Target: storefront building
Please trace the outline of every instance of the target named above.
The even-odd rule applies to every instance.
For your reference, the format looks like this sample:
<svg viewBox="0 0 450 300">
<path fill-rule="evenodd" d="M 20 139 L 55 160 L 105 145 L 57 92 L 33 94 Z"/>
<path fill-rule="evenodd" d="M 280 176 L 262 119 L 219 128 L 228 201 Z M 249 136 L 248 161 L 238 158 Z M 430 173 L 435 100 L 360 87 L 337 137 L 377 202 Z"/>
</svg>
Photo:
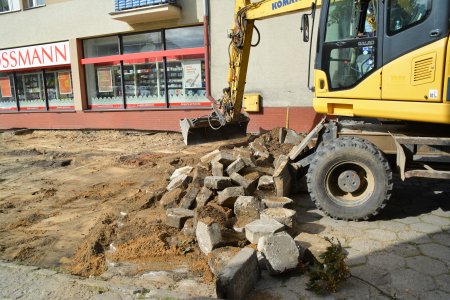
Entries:
<svg viewBox="0 0 450 300">
<path fill-rule="evenodd" d="M 217 99 L 226 85 L 228 61 L 228 40 L 225 35 L 232 21 L 234 1 L 210 1 L 210 26 L 204 26 L 204 0 L 22 0 L 0 0 L 0 121 L 0 128 L 78 129 L 87 128 L 159 130 L 178 130 L 179 118 L 207 115 L 210 111 L 211 96 Z M 266 21 L 259 26 L 262 34 L 261 46 L 252 50 L 246 92 L 262 94 L 260 111 L 251 113 L 249 130 L 253 132 L 286 125 L 299 131 L 308 131 L 318 118 L 311 107 L 312 95 L 306 87 L 308 46 L 301 44 L 298 26 L 300 14 Z M 285 34 L 279 29 L 290 27 L 291 31 Z"/>
</svg>

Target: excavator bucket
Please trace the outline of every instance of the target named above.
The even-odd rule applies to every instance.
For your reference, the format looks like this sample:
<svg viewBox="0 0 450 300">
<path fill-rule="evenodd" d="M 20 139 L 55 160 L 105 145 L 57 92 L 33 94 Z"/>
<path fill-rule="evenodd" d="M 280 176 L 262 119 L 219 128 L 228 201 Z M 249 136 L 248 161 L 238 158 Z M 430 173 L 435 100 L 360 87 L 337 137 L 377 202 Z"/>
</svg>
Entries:
<svg viewBox="0 0 450 300">
<path fill-rule="evenodd" d="M 241 115 L 239 119 L 235 121 L 224 124 L 226 125 L 221 126 L 219 121 L 215 118 L 211 117 L 204 117 L 188 119 L 188 118 L 180 120 L 180 125 L 185 144 L 190 145 L 205 143 L 214 141 L 225 140 L 245 136 L 249 119 L 246 115 Z"/>
</svg>

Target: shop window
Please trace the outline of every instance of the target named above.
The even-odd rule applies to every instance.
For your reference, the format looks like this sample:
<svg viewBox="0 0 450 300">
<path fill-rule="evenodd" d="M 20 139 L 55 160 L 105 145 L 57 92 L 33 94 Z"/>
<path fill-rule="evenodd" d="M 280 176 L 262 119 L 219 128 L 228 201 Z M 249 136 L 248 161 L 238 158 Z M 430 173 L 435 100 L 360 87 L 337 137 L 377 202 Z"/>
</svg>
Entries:
<svg viewBox="0 0 450 300">
<path fill-rule="evenodd" d="M 119 40 L 117 36 L 108 37 L 91 39 L 84 41 L 84 56 L 87 58 L 100 57 L 104 56 L 119 55 Z"/>
<path fill-rule="evenodd" d="M 0 111 L 13 111 L 17 110 L 17 105 L 16 101 L 15 92 L 14 78 L 12 73 L 0 73 Z"/>
<path fill-rule="evenodd" d="M 22 110 L 46 110 L 46 104 L 44 90 L 44 82 L 43 71 L 38 72 L 22 73 L 16 73 L 17 81 L 17 90 L 20 108 Z"/>
<path fill-rule="evenodd" d="M 19 0 L 0 0 L 0 13 L 15 11 L 20 10 Z"/>
<path fill-rule="evenodd" d="M 74 99 L 73 94 L 71 73 L 70 69 L 52 70 L 45 70 L 45 77 L 47 93 L 49 108 L 51 110 L 55 110 L 74 109 Z"/>
<path fill-rule="evenodd" d="M 162 59 L 158 59 L 152 60 L 148 59 L 144 59 L 140 61 L 125 61 L 123 66 L 124 74 L 125 100 L 128 108 L 147 107 L 166 107 L 164 84 L 165 86 L 164 65 Z"/>
<path fill-rule="evenodd" d="M 169 103 L 171 107 L 186 106 L 195 106 L 210 105 L 210 103 L 206 97 L 206 90 L 205 67 L 203 58 L 191 58 L 183 59 L 178 57 L 176 58 L 168 58 L 167 67 L 168 92 L 169 96 Z"/>
<path fill-rule="evenodd" d="M 120 63 L 112 63 L 108 64 L 96 64 L 86 65 L 86 77 L 88 93 L 88 108 L 119 109 L 123 108 L 123 99 L 122 80 Z"/>
<path fill-rule="evenodd" d="M 26 0 L 26 2 L 25 7 L 28 8 L 32 8 L 42 6 L 46 5 L 45 4 L 45 0 Z"/>
<path fill-rule="evenodd" d="M 170 50 L 172 49 L 193 48 L 197 48 L 204 47 L 204 35 L 202 26 L 196 26 L 194 27 L 186 27 L 182 28 L 170 29 L 165 31 L 166 49 Z"/>
<path fill-rule="evenodd" d="M 122 38 L 123 50 L 123 54 L 138 53 L 145 52 L 158 51 L 163 49 L 163 45 L 162 41 L 161 32 L 152 32 L 150 33 L 136 34 L 123 36 Z"/>
</svg>

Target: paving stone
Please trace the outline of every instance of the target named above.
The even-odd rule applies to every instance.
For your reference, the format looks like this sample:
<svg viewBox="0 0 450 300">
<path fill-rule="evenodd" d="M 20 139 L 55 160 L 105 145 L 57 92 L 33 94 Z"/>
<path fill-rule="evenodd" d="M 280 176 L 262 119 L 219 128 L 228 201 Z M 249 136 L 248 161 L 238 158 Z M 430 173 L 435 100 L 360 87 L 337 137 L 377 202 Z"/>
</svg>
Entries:
<svg viewBox="0 0 450 300">
<path fill-rule="evenodd" d="M 436 283 L 439 289 L 440 289 L 446 292 L 450 293 L 450 274 L 443 274 L 434 277 Z"/>
<path fill-rule="evenodd" d="M 289 164 L 289 159 L 286 155 L 281 155 L 277 161 L 277 165 L 274 171 L 273 177 L 275 185 L 276 195 L 279 196 L 289 196 L 292 186 L 292 178 L 289 169 L 290 165 Z"/>
<path fill-rule="evenodd" d="M 432 224 L 438 226 L 450 226 L 450 218 L 444 218 L 439 216 L 431 215 L 426 215 L 419 218 L 426 223 Z"/>
<path fill-rule="evenodd" d="M 218 162 L 222 164 L 225 167 L 229 166 L 232 163 L 236 160 L 236 158 L 233 152 L 229 150 L 221 150 L 217 155 L 211 162 Z"/>
<path fill-rule="evenodd" d="M 409 230 L 409 231 L 400 232 L 396 235 L 398 236 L 399 240 L 408 242 L 416 244 L 421 244 L 431 242 L 431 240 L 428 236 L 421 232 L 418 232 L 413 230 Z"/>
<path fill-rule="evenodd" d="M 402 257 L 392 253 L 384 252 L 379 252 L 377 253 L 368 255 L 368 264 L 390 271 L 400 268 L 404 267 L 405 265 L 405 259 Z"/>
<path fill-rule="evenodd" d="M 189 175 L 189 174 L 193 169 L 193 167 L 189 166 L 184 166 L 186 167 L 179 168 L 175 170 L 172 174 L 170 178 L 170 180 L 172 180 L 177 177 L 181 175 Z"/>
<path fill-rule="evenodd" d="M 183 192 L 184 191 L 180 188 L 177 188 L 164 194 L 161 199 L 159 203 L 160 205 L 161 206 L 165 209 L 176 207 L 180 199 Z"/>
<path fill-rule="evenodd" d="M 227 177 L 215 176 L 206 176 L 204 180 L 204 186 L 210 189 L 215 190 L 222 190 L 233 185 L 232 184 L 231 178 Z"/>
<path fill-rule="evenodd" d="M 262 237 L 259 241 L 257 246 L 259 251 L 263 254 L 267 261 L 267 267 L 270 272 L 274 274 L 279 274 L 292 269 L 296 268 L 299 262 L 299 251 L 294 240 L 290 235 L 285 232 L 281 232 Z"/>
<path fill-rule="evenodd" d="M 436 258 L 443 261 L 448 262 L 450 261 L 450 248 L 448 247 L 433 243 L 429 244 L 420 245 L 419 247 L 420 251 L 425 255 L 429 257 Z"/>
<path fill-rule="evenodd" d="M 392 241 L 397 239 L 397 235 L 393 232 L 385 230 L 379 229 L 371 229 L 365 231 L 366 237 L 372 239 L 384 242 L 388 241 Z"/>
<path fill-rule="evenodd" d="M 417 217 L 404 217 L 406 218 L 395 219 L 395 221 L 406 224 L 410 224 L 419 223 L 422 221 Z"/>
<path fill-rule="evenodd" d="M 245 226 L 245 235 L 248 241 L 253 244 L 257 244 L 260 238 L 280 231 L 284 229 L 284 225 L 272 219 L 268 220 L 259 220 L 261 219 L 253 221 Z"/>
<path fill-rule="evenodd" d="M 211 163 L 212 175 L 214 176 L 223 177 L 224 175 L 223 169 L 223 165 L 221 163 L 217 162 L 213 162 Z"/>
<path fill-rule="evenodd" d="M 170 208 L 166 210 L 166 222 L 165 220 L 166 225 L 179 229 L 182 229 L 187 219 L 195 217 L 194 216 L 194 211 L 188 209 L 180 208 Z"/>
<path fill-rule="evenodd" d="M 208 177 L 208 166 L 205 167 L 200 164 L 199 164 L 194 168 L 193 173 L 193 177 L 192 184 L 197 187 L 200 188 L 204 185 L 204 179 L 207 175 Z"/>
<path fill-rule="evenodd" d="M 250 196 L 239 196 L 234 204 L 234 212 L 237 218 L 244 217 L 249 218 L 258 219 L 260 215 L 260 213 L 264 208 L 264 207 L 260 200 L 259 201 L 256 197 Z"/>
<path fill-rule="evenodd" d="M 256 157 L 265 158 L 269 158 L 270 154 L 268 151 L 268 149 L 261 143 L 257 141 L 256 141 L 249 143 L 250 150 L 251 148 L 253 152 Z"/>
<path fill-rule="evenodd" d="M 191 186 L 187 191 L 185 195 L 180 202 L 180 208 L 189 209 L 193 207 L 195 203 L 195 200 L 201 189 L 195 186 Z"/>
<path fill-rule="evenodd" d="M 291 209 L 283 208 L 277 207 L 279 208 L 268 208 L 264 210 L 260 213 L 260 217 L 262 221 L 263 220 L 273 219 L 283 224 L 289 228 L 293 228 L 295 224 L 295 219 L 296 211 Z"/>
<path fill-rule="evenodd" d="M 450 299 L 450 293 L 443 292 L 443 291 L 436 290 L 434 291 L 430 291 L 420 294 L 419 297 L 422 300 L 446 300 Z"/>
<path fill-rule="evenodd" d="M 443 210 L 441 209 L 443 208 L 439 208 L 431 212 L 431 214 L 442 217 L 449 218 L 450 218 L 450 210 L 445 211 Z"/>
<path fill-rule="evenodd" d="M 275 188 L 275 183 L 273 177 L 268 175 L 264 175 L 259 178 L 259 179 L 257 187 L 258 190 L 274 190 Z"/>
<path fill-rule="evenodd" d="M 432 236 L 432 240 L 442 245 L 450 247 L 450 234 L 448 233 L 437 233 Z"/>
<path fill-rule="evenodd" d="M 398 222 L 394 221 L 391 221 L 387 222 L 379 222 L 378 226 L 379 226 L 380 229 L 385 230 L 386 230 L 398 233 L 398 232 L 402 232 L 408 230 L 408 225 Z"/>
<path fill-rule="evenodd" d="M 435 290 L 436 286 L 431 276 L 421 273 L 411 269 L 399 269 L 391 272 L 391 285 L 400 293 L 399 298 L 407 299 L 413 295 L 418 295 L 423 292 L 428 291 Z M 401 296 L 406 294 L 406 298 Z"/>
<path fill-rule="evenodd" d="M 323 261 L 320 257 L 321 253 L 322 255 L 330 245 L 331 244 L 324 239 L 324 238 L 319 236 L 315 234 L 311 234 L 303 232 L 301 233 L 294 238 L 295 242 L 303 248 L 308 249 L 311 253 L 318 261 Z"/>
<path fill-rule="evenodd" d="M 172 179 L 168 185 L 166 189 L 167 191 L 171 191 L 177 188 L 186 188 L 191 181 L 192 181 L 192 177 L 189 176 L 185 174 L 182 174 Z"/>
<path fill-rule="evenodd" d="M 195 237 L 195 226 L 194 221 L 191 217 L 190 219 L 187 219 L 181 231 L 183 234 L 184 235 L 188 237 Z"/>
<path fill-rule="evenodd" d="M 374 266 L 370 265 L 365 265 L 353 267 L 351 268 L 351 272 L 352 274 L 361 278 L 377 286 L 381 286 L 390 283 L 390 278 L 389 273 L 387 270 Z"/>
<path fill-rule="evenodd" d="M 227 174 L 230 175 L 234 173 L 239 173 L 246 165 L 243 159 L 241 158 L 239 158 L 236 160 L 227 167 L 226 170 Z"/>
<path fill-rule="evenodd" d="M 208 163 L 212 161 L 220 152 L 219 150 L 215 150 L 205 155 L 200 158 L 201 162 L 206 163 Z"/>
<path fill-rule="evenodd" d="M 376 229 L 380 228 L 379 226 L 379 222 L 369 221 L 361 221 L 357 222 L 349 222 L 348 226 L 354 227 L 360 229 Z"/>
<path fill-rule="evenodd" d="M 378 241 L 371 240 L 365 239 L 354 239 L 349 242 L 349 246 L 352 248 L 361 252 L 364 254 L 366 254 L 380 250 L 384 248 L 382 243 Z"/>
<path fill-rule="evenodd" d="M 205 206 L 212 197 L 213 196 L 213 192 L 211 190 L 206 187 L 202 187 L 196 198 L 197 206 L 197 208 Z"/>
<path fill-rule="evenodd" d="M 302 135 L 297 134 L 294 130 L 290 129 L 287 129 L 286 132 L 285 138 L 283 142 L 283 143 L 287 144 L 291 144 L 296 145 L 300 143 L 304 138 Z"/>
<path fill-rule="evenodd" d="M 275 208 L 279 207 L 284 208 L 292 207 L 293 203 L 293 200 L 287 197 L 279 197 L 273 196 L 271 197 L 264 197 L 262 200 L 263 203 L 269 208 Z"/>
<path fill-rule="evenodd" d="M 349 222 L 348 221 L 340 220 L 336 220 L 331 218 L 327 216 L 325 216 L 319 220 L 319 224 L 326 226 L 332 227 L 333 228 L 340 227 L 349 226 Z M 313 212 L 317 212 L 320 213 L 320 210 L 316 210 Z M 355 223 L 357 222 L 352 222 Z"/>
<path fill-rule="evenodd" d="M 387 250 L 400 256 L 405 258 L 420 255 L 420 251 L 418 250 L 416 246 L 405 243 L 399 243 L 391 245 L 390 245 Z"/>
<path fill-rule="evenodd" d="M 235 173 L 231 174 L 230 177 L 234 183 L 238 184 L 244 188 L 247 194 L 253 194 L 257 187 L 258 180 L 259 174 L 256 172 L 248 174 L 244 175 L 246 176 L 239 175 L 241 174 Z"/>
<path fill-rule="evenodd" d="M 196 236 L 200 250 L 207 255 L 222 241 L 222 237 L 220 225 L 217 223 L 213 222 L 213 219 L 207 218 L 198 221 L 196 228 Z"/>
<path fill-rule="evenodd" d="M 441 261 L 424 256 L 416 256 L 414 257 L 410 257 L 406 259 L 406 262 L 407 266 L 421 273 L 423 273 L 431 275 L 438 275 L 443 274 L 448 272 L 448 269 L 443 265 Z"/>
<path fill-rule="evenodd" d="M 241 249 L 237 247 L 222 247 L 212 250 L 211 252 L 208 256 L 208 264 L 210 268 L 210 269 L 215 276 L 219 276 L 228 263 Z"/>
<path fill-rule="evenodd" d="M 343 250 L 345 250 L 347 254 L 347 258 L 346 262 L 349 267 L 352 267 L 361 265 L 365 265 L 367 262 L 367 256 L 360 252 L 351 248 L 347 248 Z"/>
<path fill-rule="evenodd" d="M 246 195 L 243 187 L 239 186 L 240 187 L 230 187 L 226 188 L 218 193 L 218 204 L 226 207 L 233 208 L 237 198 L 240 196 Z"/>
</svg>

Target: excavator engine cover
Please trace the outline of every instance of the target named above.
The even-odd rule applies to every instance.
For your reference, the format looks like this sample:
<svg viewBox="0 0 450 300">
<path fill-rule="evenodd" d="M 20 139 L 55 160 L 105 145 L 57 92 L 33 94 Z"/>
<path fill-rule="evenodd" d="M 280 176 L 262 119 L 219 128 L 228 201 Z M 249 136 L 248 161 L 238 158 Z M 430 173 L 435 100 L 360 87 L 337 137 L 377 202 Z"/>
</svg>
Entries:
<svg viewBox="0 0 450 300">
<path fill-rule="evenodd" d="M 226 123 L 227 124 L 221 127 L 218 120 L 212 117 L 187 118 L 180 120 L 180 125 L 184 141 L 186 145 L 191 145 L 223 140 L 245 136 L 247 131 L 247 126 L 250 119 L 245 114 L 241 114 L 238 120 Z"/>
</svg>

